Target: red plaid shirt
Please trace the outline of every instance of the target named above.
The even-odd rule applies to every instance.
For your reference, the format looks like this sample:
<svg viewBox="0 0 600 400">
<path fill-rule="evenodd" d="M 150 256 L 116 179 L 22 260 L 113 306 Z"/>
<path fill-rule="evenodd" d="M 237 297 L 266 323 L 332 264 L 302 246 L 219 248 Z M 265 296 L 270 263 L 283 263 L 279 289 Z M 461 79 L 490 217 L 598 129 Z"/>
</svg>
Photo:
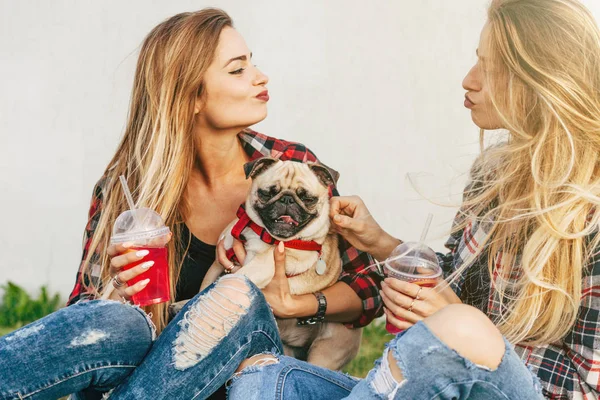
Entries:
<svg viewBox="0 0 600 400">
<path fill-rule="evenodd" d="M 366 268 L 373 264 L 373 259 L 366 253 L 359 251 L 350 245 L 347 241 L 340 237 L 339 248 L 343 266 L 343 271 L 339 280 L 349 285 L 362 300 L 363 314 L 349 325 L 356 327 L 365 326 L 382 313 L 382 300 L 379 294 L 379 286 L 381 279 L 377 272 Z M 313 152 L 299 144 L 277 139 L 246 129 L 238 135 L 244 149 L 252 160 L 266 156 L 278 158 L 285 154 L 286 159 L 303 162 L 314 162 L 318 160 Z M 89 212 L 89 220 L 85 230 L 82 260 L 80 267 L 77 273 L 75 286 L 69 298 L 68 305 L 73 304 L 80 300 L 92 298 L 92 294 L 84 291 L 83 279 L 88 279 L 81 273 L 84 259 L 85 261 L 102 209 L 103 187 L 105 181 L 103 177 L 95 187 Z M 87 285 L 100 289 L 100 275 L 101 269 L 98 252 L 90 258 L 92 268 L 91 272 L 92 282 L 85 281 Z M 331 187 L 333 196 L 339 195 L 336 188 Z"/>
<path fill-rule="evenodd" d="M 582 297 L 577 319 L 567 335 L 558 343 L 536 346 L 515 345 L 515 351 L 532 372 L 540 379 L 543 393 L 546 398 L 555 400 L 572 399 L 598 399 L 600 394 L 600 254 L 597 253 L 594 259 L 589 262 L 582 279 Z M 491 284 L 487 264 L 488 259 L 485 249 L 477 258 L 475 262 L 465 270 L 453 285 L 454 290 L 464 303 L 472 305 L 484 311 L 492 321 L 499 321 L 501 306 L 497 290 Z M 476 222 L 472 220 L 464 229 L 453 234 L 446 243 L 446 247 L 450 249 L 451 253 L 438 255 L 444 270 L 449 273 L 457 269 L 474 254 L 479 253 L 480 246 L 489 231 L 492 222 Z M 501 253 L 496 258 L 494 269 L 494 277 L 503 268 Z M 465 214 L 459 211 L 454 223 L 457 227 L 465 218 Z M 517 279 L 518 271 L 510 279 Z"/>
</svg>

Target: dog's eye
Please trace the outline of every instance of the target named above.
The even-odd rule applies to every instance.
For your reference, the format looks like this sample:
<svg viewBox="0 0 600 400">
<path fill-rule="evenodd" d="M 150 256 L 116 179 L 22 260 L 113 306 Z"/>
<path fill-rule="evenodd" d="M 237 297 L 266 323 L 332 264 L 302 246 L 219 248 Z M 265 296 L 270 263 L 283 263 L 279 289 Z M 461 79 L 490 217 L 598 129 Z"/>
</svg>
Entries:
<svg viewBox="0 0 600 400">
<path fill-rule="evenodd" d="M 280 188 L 276 185 L 273 185 L 267 188 L 258 189 L 257 192 L 258 196 L 261 201 L 266 202 L 268 201 L 280 192 Z"/>
<path fill-rule="evenodd" d="M 317 203 L 318 199 L 317 197 L 313 197 L 308 195 L 305 195 L 301 197 L 301 198 L 305 205 L 310 206 L 311 206 Z"/>
<path fill-rule="evenodd" d="M 257 193 L 260 200 L 264 202 L 265 202 L 271 199 L 273 196 L 269 190 L 258 189 Z"/>
<path fill-rule="evenodd" d="M 311 206 L 317 203 L 319 197 L 315 197 L 311 195 L 303 188 L 299 188 L 296 193 L 297 195 L 302 201 L 305 205 L 310 206 Z"/>
</svg>

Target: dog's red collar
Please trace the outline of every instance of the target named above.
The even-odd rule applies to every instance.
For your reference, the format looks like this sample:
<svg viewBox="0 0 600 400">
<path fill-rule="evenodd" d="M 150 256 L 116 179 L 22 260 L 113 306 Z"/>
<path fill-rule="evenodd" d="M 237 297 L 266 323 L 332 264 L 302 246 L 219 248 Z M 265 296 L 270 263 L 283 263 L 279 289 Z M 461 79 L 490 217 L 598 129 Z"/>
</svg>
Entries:
<svg viewBox="0 0 600 400">
<path fill-rule="evenodd" d="M 278 245 L 279 241 L 272 237 L 266 229 L 260 226 L 250 219 L 243 204 L 239 208 L 236 214 L 239 219 L 237 223 L 233 227 L 231 231 L 232 236 L 244 244 L 247 240 L 242 233 L 244 229 L 249 228 L 253 230 L 260 238 L 264 242 L 271 245 Z M 314 241 L 293 240 L 283 242 L 286 248 L 318 252 L 320 258 L 322 249 L 322 245 Z M 232 248 L 226 251 L 227 258 L 233 262 L 239 263 Z"/>
</svg>

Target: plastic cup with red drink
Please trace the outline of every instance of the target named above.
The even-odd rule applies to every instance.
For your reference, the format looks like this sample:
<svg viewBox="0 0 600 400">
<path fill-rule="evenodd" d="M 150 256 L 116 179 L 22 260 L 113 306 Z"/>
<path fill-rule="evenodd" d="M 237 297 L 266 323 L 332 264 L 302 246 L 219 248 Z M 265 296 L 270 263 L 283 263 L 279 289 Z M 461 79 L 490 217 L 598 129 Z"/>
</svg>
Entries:
<svg viewBox="0 0 600 400">
<path fill-rule="evenodd" d="M 438 263 L 436 254 L 433 250 L 421 243 L 415 242 L 409 242 L 398 245 L 383 264 L 383 268 L 385 276 L 416 284 L 422 287 L 435 287 L 442 275 L 442 270 Z M 388 321 L 386 321 L 386 328 L 389 333 L 396 334 L 402 331 L 394 326 Z M 403 319 L 393 315 L 400 320 L 404 320 Z"/>
<path fill-rule="evenodd" d="M 142 260 L 124 266 L 121 270 L 127 270 L 147 261 L 154 261 L 152 266 L 126 283 L 130 286 L 142 280 L 149 279 L 148 283 L 144 289 L 133 295 L 131 299 L 135 305 L 144 306 L 170 301 L 170 283 L 168 263 L 168 250 L 166 246 L 170 238 L 170 230 L 164 223 L 160 215 L 149 208 L 135 208 L 125 180 L 121 178 L 123 187 L 131 209 L 121 213 L 114 223 L 111 240 L 111 244 L 133 243 L 133 245 L 126 250 L 135 252 L 146 249 L 149 253 Z"/>
</svg>

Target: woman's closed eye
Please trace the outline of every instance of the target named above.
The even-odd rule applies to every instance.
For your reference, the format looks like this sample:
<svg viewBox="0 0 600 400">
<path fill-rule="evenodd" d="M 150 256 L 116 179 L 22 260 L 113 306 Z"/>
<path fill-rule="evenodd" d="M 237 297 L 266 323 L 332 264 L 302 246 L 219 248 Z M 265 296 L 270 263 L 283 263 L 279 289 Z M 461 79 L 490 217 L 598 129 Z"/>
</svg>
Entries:
<svg viewBox="0 0 600 400">
<path fill-rule="evenodd" d="M 229 72 L 229 74 L 236 75 L 242 74 L 243 72 L 246 68 L 242 68 L 244 67 L 237 69 L 233 71 Z M 253 66 L 256 67 L 256 65 Z"/>
</svg>

